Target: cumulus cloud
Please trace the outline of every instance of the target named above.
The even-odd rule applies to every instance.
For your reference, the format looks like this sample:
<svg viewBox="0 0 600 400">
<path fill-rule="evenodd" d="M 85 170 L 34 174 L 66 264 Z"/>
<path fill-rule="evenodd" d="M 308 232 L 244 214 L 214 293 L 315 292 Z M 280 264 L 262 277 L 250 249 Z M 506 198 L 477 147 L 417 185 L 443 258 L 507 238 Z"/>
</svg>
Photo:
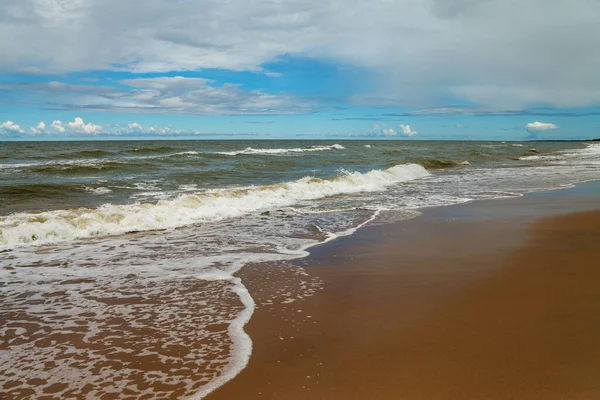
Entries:
<svg viewBox="0 0 600 400">
<path fill-rule="evenodd" d="M 411 128 L 410 125 L 405 125 L 403 124 L 399 125 L 400 131 L 396 131 L 395 129 L 382 127 L 380 124 L 372 124 L 372 130 L 371 134 L 381 135 L 386 136 L 398 136 L 398 135 L 407 137 L 411 137 L 419 134 Z"/>
<path fill-rule="evenodd" d="M 175 129 L 169 126 L 165 127 L 157 126 L 152 126 L 147 129 L 148 133 L 162 135 L 176 134 L 180 134 L 184 132 L 183 131 L 179 129 Z"/>
<path fill-rule="evenodd" d="M 75 132 L 78 133 L 95 134 L 99 133 L 102 129 L 101 125 L 97 125 L 92 123 L 85 123 L 81 117 L 77 117 L 71 122 L 67 123 L 67 126 Z"/>
<path fill-rule="evenodd" d="M 531 132 L 532 131 L 542 131 L 547 130 L 558 129 L 558 126 L 552 123 L 547 123 L 536 121 L 531 123 L 526 124 L 526 129 Z"/>
<path fill-rule="evenodd" d="M 407 125 L 401 124 L 400 127 L 404 136 L 410 137 L 414 136 L 418 134 L 417 132 L 411 129 L 410 125 Z"/>
<path fill-rule="evenodd" d="M 63 123 L 59 120 L 54 120 L 51 125 L 55 131 L 61 133 L 65 132 L 65 129 Z"/>
<path fill-rule="evenodd" d="M 51 124 L 47 125 L 43 122 L 38 123 L 35 127 L 30 127 L 30 135 L 46 134 L 50 136 L 54 135 L 59 136 L 95 135 L 100 133 L 104 136 L 126 136 L 130 135 L 136 137 L 150 135 L 170 135 L 175 136 L 179 135 L 200 134 L 200 131 L 195 129 L 191 130 L 185 130 L 174 127 L 170 125 L 164 126 L 157 125 L 145 127 L 136 122 L 123 125 L 115 124 L 110 124 L 102 126 L 89 122 L 85 122 L 81 117 L 77 117 L 69 122 L 63 122 L 59 120 L 54 120 Z M 0 124 L 0 133 L 4 126 Z"/>
<path fill-rule="evenodd" d="M 38 123 L 36 127 L 31 127 L 30 129 L 32 134 L 39 134 L 44 132 L 46 127 L 46 126 L 45 122 L 42 121 Z"/>
<path fill-rule="evenodd" d="M 291 0 L 283 2 L 266 0 L 190 1 L 148 0 L 143 10 L 120 0 L 61 1 L 57 0 L 4 0 L 0 16 L 0 53 L 12 55 L 1 63 L 0 70 L 7 72 L 49 73 L 111 68 L 141 72 L 159 72 L 218 68 L 268 73 L 265 64 L 287 55 L 316 58 L 367 69 L 377 77 L 356 100 L 371 103 L 429 107 L 450 96 L 488 107 L 516 109 L 534 105 L 565 107 L 585 106 L 600 101 L 600 82 L 597 78 L 600 62 L 596 51 L 600 28 L 597 22 L 600 2 L 588 1 L 576 4 L 555 0 L 522 0 L 516 13 L 514 3 L 503 0 L 401 0 L 345 1 Z"/>
<path fill-rule="evenodd" d="M 126 125 L 128 126 L 129 131 L 134 132 L 141 132 L 143 129 L 143 127 L 139 124 L 136 122 Z"/>
<path fill-rule="evenodd" d="M 6 131 L 13 133 L 23 133 L 24 131 L 20 126 L 16 124 L 9 120 L 5 122 L 1 124 L 0 123 L 0 128 L 4 129 Z"/>
</svg>

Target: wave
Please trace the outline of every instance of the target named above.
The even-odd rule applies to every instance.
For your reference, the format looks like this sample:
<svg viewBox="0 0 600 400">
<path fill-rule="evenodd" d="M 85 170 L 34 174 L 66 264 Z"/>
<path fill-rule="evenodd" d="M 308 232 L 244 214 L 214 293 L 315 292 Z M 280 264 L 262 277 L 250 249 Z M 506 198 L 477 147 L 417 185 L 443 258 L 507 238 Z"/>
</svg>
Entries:
<svg viewBox="0 0 600 400">
<path fill-rule="evenodd" d="M 2 197 L 7 197 L 12 196 L 24 199 L 28 199 L 32 197 L 43 197 L 64 196 L 65 192 L 74 192 L 83 190 L 81 185 L 65 183 L 64 184 L 58 183 L 34 183 L 30 184 L 18 184 L 1 186 Z"/>
<path fill-rule="evenodd" d="M 181 152 L 169 154 L 163 156 L 155 157 L 150 157 L 153 158 L 162 158 L 175 157 L 179 157 L 191 155 L 196 155 L 203 154 L 203 153 L 195 151 L 184 151 L 186 152 Z"/>
<path fill-rule="evenodd" d="M 559 157 L 555 156 L 544 156 L 532 155 L 530 156 L 526 156 L 518 157 L 517 160 L 529 161 L 533 161 L 547 159 L 556 159 Z"/>
<path fill-rule="evenodd" d="M 448 160 L 444 160 L 432 158 L 414 158 L 407 161 L 418 163 L 423 166 L 427 169 L 439 169 L 451 167 L 463 166 L 470 165 L 469 161 L 464 160 L 462 161 Z"/>
<path fill-rule="evenodd" d="M 111 189 L 104 187 L 98 187 L 96 188 L 85 186 L 85 190 L 96 195 L 101 195 L 111 193 L 112 191 Z"/>
<path fill-rule="evenodd" d="M 133 166 L 146 165 L 148 161 L 155 160 L 162 160 L 170 158 L 180 158 L 188 156 L 203 154 L 195 151 L 186 151 L 175 153 L 162 155 L 131 157 L 125 157 L 87 158 L 67 160 L 59 160 L 40 162 L 25 163 L 5 164 L 0 164 L 0 170 L 23 169 L 30 169 L 36 172 L 76 172 L 83 173 L 98 170 L 117 168 L 124 165 Z"/>
<path fill-rule="evenodd" d="M 112 160 L 101 161 L 93 160 L 93 162 L 87 163 L 82 162 L 78 163 L 60 164 L 55 164 L 34 166 L 29 169 L 34 172 L 49 174 L 55 174 L 59 173 L 64 174 L 66 173 L 75 175 L 78 174 L 85 174 L 94 173 L 100 171 L 112 171 L 119 170 L 133 165 Z M 137 163 L 135 167 L 148 166 L 148 163 L 141 164 Z"/>
<path fill-rule="evenodd" d="M 332 150 L 342 150 L 346 148 L 343 145 L 335 144 L 328 146 L 313 146 L 306 148 L 275 149 L 256 149 L 249 147 L 243 150 L 226 152 L 216 152 L 212 154 L 215 154 L 232 156 L 241 155 L 269 155 L 274 154 L 297 153 L 310 152 Z"/>
<path fill-rule="evenodd" d="M 69 171 L 80 168 L 85 169 L 103 169 L 108 164 L 116 164 L 125 163 L 126 159 L 106 158 L 104 159 L 92 158 L 90 159 L 79 159 L 60 161 L 53 161 L 29 163 L 7 164 L 0 164 L 0 169 L 30 169 L 39 172 L 46 172 Z"/>
<path fill-rule="evenodd" d="M 600 144 L 594 143 L 585 143 L 586 148 L 572 150 L 562 152 L 569 156 L 578 158 L 581 157 L 587 158 L 588 157 L 595 157 L 600 155 Z"/>
<path fill-rule="evenodd" d="M 600 154 L 600 144 L 586 144 L 586 147 L 580 149 L 562 150 L 557 151 L 548 155 L 540 155 L 538 150 L 532 148 L 528 150 L 531 155 L 520 157 L 517 159 L 526 161 L 547 160 L 565 160 L 569 159 L 581 162 L 597 161 L 597 158 Z"/>
<path fill-rule="evenodd" d="M 292 182 L 235 189 L 221 189 L 192 194 L 183 194 L 173 200 L 165 200 L 154 203 L 140 203 L 124 205 L 107 204 L 96 208 L 84 208 L 49 211 L 38 213 L 16 213 L 0 218 L 0 251 L 6 250 L 25 245 L 37 245 L 128 233 L 129 232 L 170 229 L 198 223 L 212 222 L 241 216 L 251 213 L 291 205 L 304 200 L 314 200 L 335 195 L 380 191 L 391 185 L 426 177 L 430 175 L 422 166 L 415 164 L 405 164 L 392 167 L 386 170 L 373 170 L 367 173 L 347 172 L 334 178 L 324 179 L 306 177 Z"/>
<path fill-rule="evenodd" d="M 167 146 L 163 146 L 161 147 L 156 147 L 138 148 L 127 150 L 128 153 L 141 154 L 165 153 L 174 150 L 174 148 L 172 147 Z"/>
<path fill-rule="evenodd" d="M 109 151 L 97 150 L 83 150 L 81 151 L 62 153 L 52 157 L 63 158 L 86 157 L 103 157 L 107 156 L 114 155 L 114 153 Z"/>
</svg>

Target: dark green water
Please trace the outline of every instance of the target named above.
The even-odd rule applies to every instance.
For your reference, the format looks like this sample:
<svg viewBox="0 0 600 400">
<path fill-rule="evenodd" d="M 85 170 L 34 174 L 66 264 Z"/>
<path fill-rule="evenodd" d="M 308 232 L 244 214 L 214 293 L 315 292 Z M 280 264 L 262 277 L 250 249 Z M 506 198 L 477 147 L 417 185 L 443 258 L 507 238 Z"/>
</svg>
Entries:
<svg viewBox="0 0 600 400">
<path fill-rule="evenodd" d="M 98 205 L 107 203 L 120 204 L 169 198 L 182 193 L 212 189 L 295 181 L 305 176 L 330 177 L 338 175 L 340 170 L 367 172 L 374 169 L 385 169 L 398 164 L 417 163 L 429 169 L 455 167 L 457 162 L 468 161 L 473 168 L 491 168 L 509 165 L 532 165 L 518 161 L 522 157 L 547 154 L 564 149 L 580 149 L 585 146 L 581 143 L 426 142 L 410 141 L 344 141 L 336 142 L 304 141 L 107 141 L 101 142 L 50 142 L 0 143 L 0 215 L 17 211 L 55 209 Z M 328 147 L 337 143 L 345 149 L 330 148 L 316 151 L 301 151 Z"/>
</svg>

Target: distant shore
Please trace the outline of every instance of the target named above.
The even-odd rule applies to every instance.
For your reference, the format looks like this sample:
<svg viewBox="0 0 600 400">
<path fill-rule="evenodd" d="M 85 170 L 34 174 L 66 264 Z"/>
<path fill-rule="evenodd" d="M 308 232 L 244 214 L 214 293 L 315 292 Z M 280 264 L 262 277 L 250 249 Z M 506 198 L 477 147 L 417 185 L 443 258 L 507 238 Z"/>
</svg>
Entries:
<svg viewBox="0 0 600 400">
<path fill-rule="evenodd" d="M 211 399 L 434 399 L 600 399 L 600 318 L 600 302 L 598 298 L 600 246 L 600 183 L 591 181 L 573 188 L 529 195 L 517 199 L 486 201 L 426 210 L 423 216 L 389 225 L 364 228 L 354 235 L 313 249 L 310 257 L 297 263 L 305 267 L 311 278 L 322 280 L 322 289 L 303 301 L 259 306 L 246 329 L 255 343 L 249 365 L 241 374 L 206 398 Z M 299 279 L 285 270 L 265 279 L 264 266 L 247 266 L 239 272 L 258 305 L 283 283 Z"/>
</svg>

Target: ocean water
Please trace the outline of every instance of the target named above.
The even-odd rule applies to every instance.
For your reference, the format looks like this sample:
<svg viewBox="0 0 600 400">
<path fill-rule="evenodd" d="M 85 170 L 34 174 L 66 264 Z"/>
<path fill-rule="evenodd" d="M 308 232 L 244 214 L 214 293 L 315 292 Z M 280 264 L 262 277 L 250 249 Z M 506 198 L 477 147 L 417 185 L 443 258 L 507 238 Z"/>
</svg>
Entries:
<svg viewBox="0 0 600 400">
<path fill-rule="evenodd" d="M 600 144 L 576 142 L 440 142 L 400 141 L 118 141 L 110 142 L 52 142 L 0 143 L 0 338 L 0 384 L 11 397 L 49 395 L 58 398 L 96 398 L 113 393 L 128 394 L 131 398 L 202 397 L 236 375 L 247 364 L 253 344 L 243 329 L 255 309 L 254 301 L 235 272 L 247 263 L 268 262 L 288 269 L 290 260 L 304 256 L 308 248 L 355 231 L 366 224 L 382 224 L 415 217 L 421 209 L 483 199 L 511 197 L 600 178 Z M 300 271 L 303 289 L 277 301 L 295 301 L 312 294 L 318 285 Z"/>
</svg>

